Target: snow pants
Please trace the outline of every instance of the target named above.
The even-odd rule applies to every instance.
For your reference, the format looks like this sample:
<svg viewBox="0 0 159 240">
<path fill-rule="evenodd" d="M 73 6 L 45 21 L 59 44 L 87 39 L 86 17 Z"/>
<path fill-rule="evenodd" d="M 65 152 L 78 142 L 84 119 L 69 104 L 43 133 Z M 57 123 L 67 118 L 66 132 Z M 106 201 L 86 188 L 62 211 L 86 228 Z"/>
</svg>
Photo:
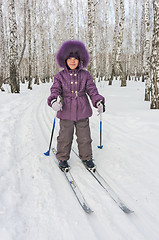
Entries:
<svg viewBox="0 0 159 240">
<path fill-rule="evenodd" d="M 85 119 L 83 119 L 76 122 L 68 120 L 60 120 L 60 128 L 59 135 L 57 138 L 57 151 L 56 156 L 58 160 L 64 161 L 69 159 L 70 157 L 70 153 L 73 139 L 74 133 L 74 129 L 76 129 L 77 143 L 78 145 L 79 155 L 82 160 L 88 160 L 92 159 L 92 147 L 91 145 L 92 141 L 90 131 L 89 123 L 89 119 L 87 118 Z"/>
</svg>

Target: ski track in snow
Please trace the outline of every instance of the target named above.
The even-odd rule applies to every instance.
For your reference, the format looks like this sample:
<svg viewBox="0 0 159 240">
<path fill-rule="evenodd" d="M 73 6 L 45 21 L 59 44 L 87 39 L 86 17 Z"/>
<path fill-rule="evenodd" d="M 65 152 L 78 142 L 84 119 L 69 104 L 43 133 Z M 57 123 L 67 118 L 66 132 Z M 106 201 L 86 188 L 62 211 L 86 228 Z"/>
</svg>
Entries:
<svg viewBox="0 0 159 240">
<path fill-rule="evenodd" d="M 99 85 L 99 90 L 107 99 L 107 112 L 103 114 L 103 143 L 104 147 L 101 151 L 97 147 L 99 143 L 99 118 L 96 111 L 90 121 L 93 143 L 94 158 L 99 171 L 129 208 L 135 211 L 130 215 L 125 215 L 86 170 L 75 154 L 71 153 L 70 163 L 72 173 L 88 204 L 94 212 L 89 215 L 82 210 L 64 176 L 55 163 L 53 154 L 46 158 L 43 153 L 48 149 L 54 116 L 54 112 L 47 105 L 46 100 L 49 94 L 50 84 L 43 84 L 35 88 L 33 92 L 27 91 L 17 96 L 4 96 L 0 110 L 2 117 L 0 123 L 2 127 L 0 142 L 3 147 L 0 153 L 1 161 L 0 182 L 1 180 L 0 195 L 0 235 L 2 240 L 68 240 L 89 239 L 96 240 L 113 239 L 122 240 L 158 240 L 159 236 L 158 223 L 159 225 L 158 202 L 159 197 L 158 188 L 159 181 L 158 176 L 159 166 L 157 157 L 159 153 L 156 140 L 159 133 L 156 129 L 159 125 L 159 115 L 157 111 L 149 110 L 146 103 L 140 104 L 143 87 L 142 83 L 134 83 L 129 87 L 121 89 L 117 85 L 110 87 L 103 83 L 104 87 Z M 129 104 L 129 94 L 135 93 L 137 97 L 134 101 L 130 101 L 130 109 L 126 104 L 126 98 Z M 58 134 L 58 118 L 52 143 L 56 147 L 56 138 Z M 76 136 L 72 145 L 77 152 Z M 123 108 L 120 110 L 120 103 Z"/>
</svg>

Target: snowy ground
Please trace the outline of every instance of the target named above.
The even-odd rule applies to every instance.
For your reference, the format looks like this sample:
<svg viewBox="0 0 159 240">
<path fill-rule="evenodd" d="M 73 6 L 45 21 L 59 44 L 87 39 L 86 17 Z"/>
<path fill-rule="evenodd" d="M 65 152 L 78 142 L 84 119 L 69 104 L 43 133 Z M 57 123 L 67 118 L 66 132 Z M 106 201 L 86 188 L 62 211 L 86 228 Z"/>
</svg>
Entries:
<svg viewBox="0 0 159 240">
<path fill-rule="evenodd" d="M 22 91 L 20 95 L 0 92 L 0 182 L 0 239 L 5 240 L 89 240 L 159 240 L 159 193 L 158 189 L 159 183 L 159 146 L 158 142 L 159 130 L 159 110 L 149 110 L 149 103 L 143 101 L 144 95 L 144 83 L 131 81 L 126 88 L 121 88 L 117 80 L 112 86 L 108 86 L 105 82 L 98 85 L 99 92 L 107 98 L 107 111 L 103 115 L 103 142 L 104 148 L 101 150 L 96 147 L 99 143 L 99 118 L 94 108 L 94 114 L 90 121 L 92 132 L 94 156 L 97 167 L 99 171 L 129 207 L 135 211 L 130 215 L 124 214 L 112 200 L 95 181 L 84 168 L 79 159 L 72 152 L 70 162 L 75 179 L 91 208 L 94 212 L 88 216 L 82 209 L 73 194 L 61 171 L 57 167 L 52 157 L 47 157 L 43 154 L 48 148 L 54 113 L 47 105 L 46 102 L 51 84 L 44 84 L 34 87 L 32 92 L 26 89 L 26 85 L 22 85 Z M 56 137 L 58 133 L 58 120 L 56 130 L 52 145 L 56 145 Z M 76 140 L 72 145 L 76 149 Z"/>
</svg>

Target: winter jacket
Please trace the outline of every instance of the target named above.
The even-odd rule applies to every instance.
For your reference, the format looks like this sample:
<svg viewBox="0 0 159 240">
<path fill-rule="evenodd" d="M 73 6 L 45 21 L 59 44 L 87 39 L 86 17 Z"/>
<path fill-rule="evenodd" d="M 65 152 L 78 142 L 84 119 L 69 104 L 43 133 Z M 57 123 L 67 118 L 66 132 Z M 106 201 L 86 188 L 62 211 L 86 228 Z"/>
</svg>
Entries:
<svg viewBox="0 0 159 240">
<path fill-rule="evenodd" d="M 89 96 L 91 100 L 94 107 L 96 107 L 97 102 L 101 100 L 105 101 L 104 97 L 99 94 L 95 84 L 89 72 L 83 69 L 83 67 L 86 67 L 89 61 L 89 56 L 87 51 L 85 48 L 84 44 L 78 41 L 68 41 L 63 44 L 58 53 L 56 57 L 58 65 L 61 67 L 64 67 L 64 69 L 54 76 L 54 80 L 53 84 L 51 88 L 51 94 L 48 98 L 48 104 L 51 108 L 51 101 L 55 99 L 60 95 L 63 100 L 63 105 L 62 110 L 58 111 L 57 117 L 64 120 L 68 120 L 77 121 L 92 116 L 92 110 L 89 102 L 88 97 Z M 79 68 L 74 70 L 69 70 L 66 66 L 66 61 L 67 57 L 70 53 L 74 52 L 78 53 L 80 60 Z"/>
</svg>

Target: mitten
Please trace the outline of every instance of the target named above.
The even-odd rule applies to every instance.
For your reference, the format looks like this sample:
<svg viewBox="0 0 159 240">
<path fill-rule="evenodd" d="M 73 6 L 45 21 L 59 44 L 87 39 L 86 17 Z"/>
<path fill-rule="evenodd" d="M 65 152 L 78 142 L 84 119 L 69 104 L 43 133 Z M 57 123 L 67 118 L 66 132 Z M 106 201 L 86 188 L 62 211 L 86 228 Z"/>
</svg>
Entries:
<svg viewBox="0 0 159 240">
<path fill-rule="evenodd" d="M 96 107 L 97 105 L 98 111 L 99 115 L 100 114 L 104 112 L 105 112 L 105 105 L 103 101 L 101 99 L 99 102 L 98 100 Z"/>
<path fill-rule="evenodd" d="M 58 111 L 62 110 L 62 103 L 61 102 L 57 102 L 57 99 L 53 99 L 55 100 L 52 100 L 51 104 L 54 111 Z"/>
</svg>

